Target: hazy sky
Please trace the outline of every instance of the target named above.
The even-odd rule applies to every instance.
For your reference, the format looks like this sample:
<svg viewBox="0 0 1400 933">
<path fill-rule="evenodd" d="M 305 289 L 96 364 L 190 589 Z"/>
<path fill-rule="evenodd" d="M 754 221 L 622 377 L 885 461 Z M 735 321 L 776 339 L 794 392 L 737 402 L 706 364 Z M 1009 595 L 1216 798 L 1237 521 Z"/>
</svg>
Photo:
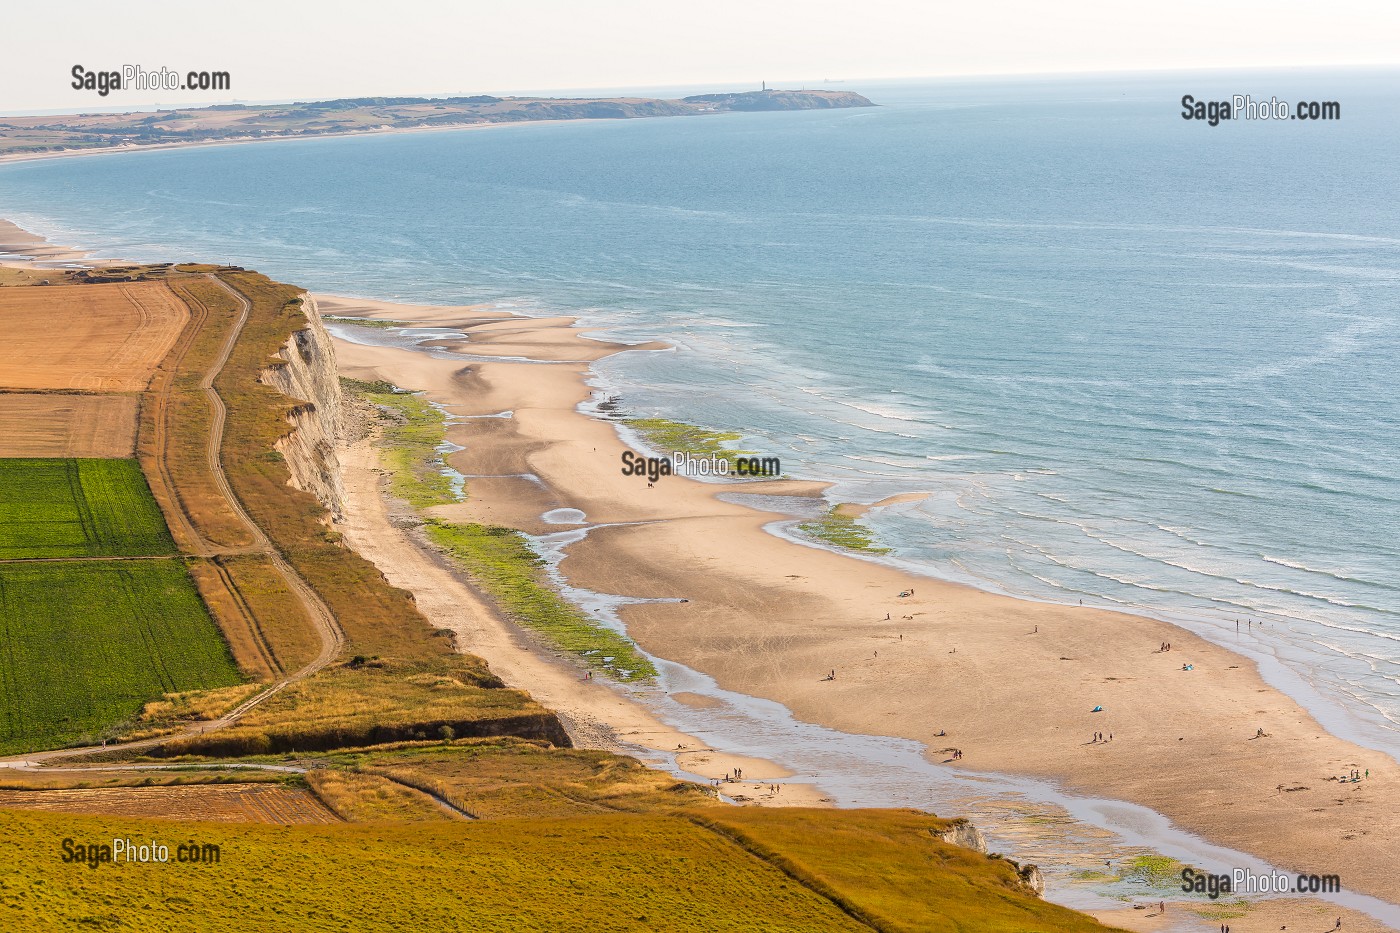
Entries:
<svg viewBox="0 0 1400 933">
<path fill-rule="evenodd" d="M 364 95 L 526 91 L 542 89 L 774 83 L 938 75 L 1254 66 L 1400 63 L 1400 2 L 1269 0 L 858 0 L 710 0 L 688 4 L 635 0 L 519 0 L 513 2 L 414 0 L 369 3 L 340 0 L 267 0 L 98 3 L 82 0 L 53 4 L 11 0 L 1 12 L 5 35 L 0 62 L 0 112 L 247 100 L 306 99 Z M 228 94 L 126 91 L 101 98 L 69 87 L 75 63 L 93 70 L 118 70 L 124 65 L 230 71 L 234 85 Z"/>
</svg>

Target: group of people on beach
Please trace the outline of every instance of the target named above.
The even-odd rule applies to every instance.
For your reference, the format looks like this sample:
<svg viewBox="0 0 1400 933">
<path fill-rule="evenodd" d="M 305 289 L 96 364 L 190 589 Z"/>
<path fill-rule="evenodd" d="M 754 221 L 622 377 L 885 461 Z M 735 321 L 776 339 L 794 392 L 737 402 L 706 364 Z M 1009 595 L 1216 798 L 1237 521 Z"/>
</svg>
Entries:
<svg viewBox="0 0 1400 933">
<path fill-rule="evenodd" d="M 1106 738 L 1104 732 L 1094 732 L 1093 737 L 1090 744 L 1094 744 L 1110 742 L 1113 740 L 1113 733 L 1109 732 Z"/>
</svg>

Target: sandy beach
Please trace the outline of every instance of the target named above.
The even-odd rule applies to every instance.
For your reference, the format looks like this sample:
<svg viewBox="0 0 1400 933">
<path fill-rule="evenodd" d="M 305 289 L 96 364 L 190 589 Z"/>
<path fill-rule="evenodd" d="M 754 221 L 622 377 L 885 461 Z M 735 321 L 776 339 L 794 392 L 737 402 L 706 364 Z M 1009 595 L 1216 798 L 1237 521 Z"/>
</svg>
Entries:
<svg viewBox="0 0 1400 933">
<path fill-rule="evenodd" d="M 710 674 L 725 688 L 783 703 L 799 718 L 849 732 L 910 738 L 927 744 L 930 758 L 955 768 L 1044 777 L 1073 792 L 1139 803 L 1212 842 L 1252 853 L 1290 871 L 1340 875 L 1345 888 L 1398 903 L 1400 888 L 1390 864 L 1400 819 L 1384 802 L 1400 778 L 1393 759 L 1330 736 L 1298 703 L 1265 683 L 1252 661 L 1167 623 L 1128 614 L 1018 600 L 907 573 L 867 560 L 787 541 L 763 529 L 787 517 L 720 500 L 737 487 L 666 476 L 653 488 L 618 469 L 625 446 L 612 425 L 579 413 L 589 362 L 624 348 L 581 337 L 566 319 L 514 319 L 476 308 L 435 309 L 320 297 L 323 313 L 451 325 L 469 338 L 439 344 L 464 353 L 516 359 L 476 362 L 434 359 L 421 352 L 337 342 L 345 375 L 381 379 L 422 391 L 461 417 L 512 413 L 453 424 L 448 439 L 466 448 L 449 459 L 454 468 L 472 477 L 468 502 L 438 508 L 441 517 L 496 522 L 538 532 L 541 512 L 560 507 L 579 508 L 596 527 L 560 565 L 573 584 L 612 594 L 689 600 L 629 606 L 623 612 L 631 634 L 648 651 Z M 462 647 L 486 656 L 501 674 L 577 720 L 578 683 L 549 680 L 497 633 L 465 628 Z M 772 481 L 747 484 L 742 491 L 818 496 L 821 483 Z M 417 591 L 413 566 L 393 582 Z M 1370 777 L 1355 784 L 1335 780 L 1356 768 Z M 588 710 L 605 723 L 617 710 Z M 658 727 L 638 722 L 638 735 Z"/>
<path fill-rule="evenodd" d="M 572 664 L 531 634 L 506 622 L 464 575 L 443 561 L 416 530 L 412 510 L 382 494 L 384 476 L 374 438 L 366 437 L 343 449 L 340 455 L 346 492 L 345 516 L 339 527 L 352 547 L 374 562 L 393 585 L 413 591 L 417 607 L 437 627 L 455 630 L 459 647 L 487 659 L 493 671 L 510 684 L 524 687 L 560 716 L 576 745 L 627 754 L 643 750 L 674 758 L 678 766 L 699 777 L 718 779 L 742 770 L 744 780 L 723 782 L 721 792 L 735 801 L 771 806 L 830 806 L 821 790 L 807 783 L 786 783 L 780 792 L 769 792 L 767 784 L 788 777 L 790 772 L 771 761 L 712 749 L 704 741 L 664 724 L 645 708 L 604 681 L 584 679 L 582 665 Z"/>
<path fill-rule="evenodd" d="M 84 251 L 55 245 L 44 238 L 25 230 L 8 220 L 0 219 L 0 255 L 4 255 L 8 264 L 24 266 L 29 265 L 40 266 L 58 264 L 75 264 L 83 261 L 87 255 Z"/>
</svg>

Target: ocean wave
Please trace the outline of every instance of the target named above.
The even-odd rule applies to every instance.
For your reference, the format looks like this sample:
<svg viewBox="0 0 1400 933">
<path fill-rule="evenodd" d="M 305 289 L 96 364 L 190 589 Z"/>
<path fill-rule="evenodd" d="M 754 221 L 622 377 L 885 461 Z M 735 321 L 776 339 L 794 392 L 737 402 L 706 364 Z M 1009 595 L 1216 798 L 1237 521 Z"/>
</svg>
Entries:
<svg viewBox="0 0 1400 933">
<path fill-rule="evenodd" d="M 884 465 L 895 467 L 918 466 L 919 462 L 911 458 L 893 459 L 888 459 L 869 455 L 847 454 L 842 454 L 843 459 L 877 463 Z"/>
<path fill-rule="evenodd" d="M 1330 577 L 1342 582 L 1354 583 L 1392 590 L 1400 590 L 1399 586 L 1349 575 L 1341 571 L 1315 567 L 1295 561 L 1266 554 L 1260 554 L 1261 559 L 1270 563 L 1313 574 Z"/>
</svg>

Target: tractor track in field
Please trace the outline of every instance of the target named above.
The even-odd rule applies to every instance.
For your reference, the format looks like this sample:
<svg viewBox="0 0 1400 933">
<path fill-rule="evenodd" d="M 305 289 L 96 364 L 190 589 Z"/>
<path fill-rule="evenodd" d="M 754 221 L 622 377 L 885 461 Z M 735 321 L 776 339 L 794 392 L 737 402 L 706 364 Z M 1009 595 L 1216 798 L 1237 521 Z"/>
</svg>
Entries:
<svg viewBox="0 0 1400 933">
<path fill-rule="evenodd" d="M 345 635 L 328 606 L 252 519 L 230 485 L 222 465 L 222 445 L 227 409 L 215 386 L 253 309 L 248 298 L 213 273 L 205 276 L 230 294 L 238 303 L 241 311 L 212 366 L 199 381 L 213 412 L 205 456 L 216 485 L 254 541 L 253 547 L 237 553 L 259 554 L 268 558 L 297 598 L 316 627 L 322 643 L 319 655 L 301 669 L 279 678 L 219 718 L 155 738 L 108 745 L 57 749 L 0 757 L 0 768 L 34 768 L 49 760 L 71 758 L 107 752 L 129 751 L 155 747 L 176 739 L 201 735 L 228 727 L 289 685 L 311 676 L 329 665 L 345 646 Z M 165 413 L 174 376 L 192 341 L 180 341 L 173 367 L 156 393 L 156 433 L 158 473 L 177 507 L 173 510 L 194 556 L 214 558 L 227 552 L 213 547 L 201 536 L 186 512 L 164 463 Z M 200 314 L 200 328 L 208 321 L 208 308 L 189 309 Z"/>
</svg>

